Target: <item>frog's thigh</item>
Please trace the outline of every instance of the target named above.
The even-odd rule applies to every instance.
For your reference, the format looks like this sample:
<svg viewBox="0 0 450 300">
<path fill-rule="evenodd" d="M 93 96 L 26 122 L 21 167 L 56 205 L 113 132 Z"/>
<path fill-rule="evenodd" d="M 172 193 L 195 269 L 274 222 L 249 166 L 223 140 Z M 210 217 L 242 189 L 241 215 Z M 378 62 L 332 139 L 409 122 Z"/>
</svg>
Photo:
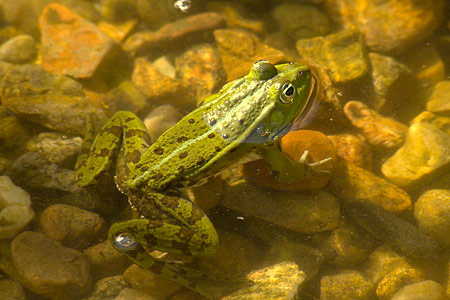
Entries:
<svg viewBox="0 0 450 300">
<path fill-rule="evenodd" d="M 170 223 L 159 220 L 151 219 L 137 219 L 120 223 L 120 227 L 113 225 L 110 231 L 110 235 L 114 236 L 122 232 L 128 232 L 132 233 L 147 246 L 162 251 L 197 256 L 202 256 L 214 254 L 219 244 L 217 233 L 209 219 L 202 210 L 186 199 L 178 197 L 167 196 L 157 193 L 147 195 L 147 201 L 172 218 L 176 221 Z M 145 211 L 145 200 L 137 206 L 141 212 Z"/>
<path fill-rule="evenodd" d="M 76 167 L 76 177 L 80 186 L 85 186 L 95 184 L 100 176 L 105 172 L 111 169 L 114 162 L 121 147 L 123 146 L 124 162 L 136 163 L 140 158 L 142 154 L 150 145 L 150 138 L 146 129 L 141 120 L 133 112 L 119 111 L 114 114 L 102 128 L 100 132 L 93 141 L 88 154 L 85 151 L 79 156 Z"/>
</svg>

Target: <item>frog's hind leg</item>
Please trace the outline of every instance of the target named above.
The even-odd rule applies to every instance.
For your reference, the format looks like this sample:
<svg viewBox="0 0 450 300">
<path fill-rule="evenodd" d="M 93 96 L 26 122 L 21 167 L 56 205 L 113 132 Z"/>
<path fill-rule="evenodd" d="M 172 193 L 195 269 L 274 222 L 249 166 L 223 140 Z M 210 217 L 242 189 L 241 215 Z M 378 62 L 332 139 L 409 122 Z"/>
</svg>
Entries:
<svg viewBox="0 0 450 300">
<path fill-rule="evenodd" d="M 119 111 L 114 114 L 101 129 L 98 135 L 94 139 L 95 129 L 92 122 L 88 122 L 88 130 L 85 138 L 83 142 L 82 149 L 77 161 L 75 169 L 76 178 L 80 186 L 95 185 L 104 173 L 110 171 L 116 160 L 120 150 L 122 150 L 125 169 L 128 163 L 136 163 L 140 158 L 143 152 L 148 148 L 151 143 L 148 133 L 143 123 L 134 113 L 125 111 Z"/>
</svg>

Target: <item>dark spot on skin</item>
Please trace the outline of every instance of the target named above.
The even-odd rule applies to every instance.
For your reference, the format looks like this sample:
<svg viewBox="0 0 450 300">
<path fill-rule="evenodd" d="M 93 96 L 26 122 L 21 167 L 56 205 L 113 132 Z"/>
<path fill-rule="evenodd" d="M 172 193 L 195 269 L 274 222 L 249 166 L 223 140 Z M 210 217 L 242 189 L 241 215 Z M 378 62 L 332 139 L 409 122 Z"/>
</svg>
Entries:
<svg viewBox="0 0 450 300">
<path fill-rule="evenodd" d="M 189 119 L 188 122 L 192 124 L 196 121 L 193 119 Z"/>
<path fill-rule="evenodd" d="M 105 132 L 112 134 L 116 136 L 120 136 L 122 132 L 122 128 L 119 126 L 110 126 L 112 127 L 108 127 L 101 129 Z"/>
<path fill-rule="evenodd" d="M 138 169 L 142 172 L 145 172 L 149 169 L 147 168 L 149 167 L 145 166 Z"/>
<path fill-rule="evenodd" d="M 177 142 L 181 143 L 186 141 L 189 139 L 185 136 L 182 136 L 178 138 L 177 141 Z"/>
<path fill-rule="evenodd" d="M 232 153 L 236 151 L 238 149 L 236 148 L 232 148 L 230 151 L 230 153 Z"/>
<path fill-rule="evenodd" d="M 126 138 L 128 138 L 136 136 L 141 137 L 141 138 L 145 136 L 145 134 L 142 130 L 136 129 L 129 129 L 124 131 L 125 137 Z"/>
<path fill-rule="evenodd" d="M 155 175 L 152 177 L 156 180 L 160 180 L 163 176 L 163 174 L 161 173 L 159 173 Z"/>
<path fill-rule="evenodd" d="M 91 171 L 95 169 L 95 167 L 94 166 L 90 166 L 89 169 L 90 171 L 91 169 Z"/>
<path fill-rule="evenodd" d="M 126 154 L 126 161 L 133 163 L 136 163 L 140 161 L 141 155 L 140 151 L 136 150 L 133 151 Z"/>
<path fill-rule="evenodd" d="M 240 126 L 241 125 L 243 125 L 244 121 L 243 119 L 239 119 Z"/>
<path fill-rule="evenodd" d="M 227 134 L 225 134 L 223 135 L 222 136 L 223 139 L 228 139 L 229 137 L 229 135 Z"/>
<path fill-rule="evenodd" d="M 197 162 L 197 165 L 200 165 L 204 163 L 205 161 L 206 160 L 202 157 L 200 157 Z"/>
<path fill-rule="evenodd" d="M 222 149 L 218 146 L 215 146 L 215 151 L 218 152 Z"/>
<path fill-rule="evenodd" d="M 215 136 L 215 134 L 214 133 L 210 133 L 208 136 L 208 138 L 214 138 Z"/>
<path fill-rule="evenodd" d="M 183 166 L 181 166 L 178 168 L 178 172 L 181 173 L 185 170 L 185 167 Z"/>
<path fill-rule="evenodd" d="M 134 118 L 128 117 L 129 118 L 125 119 L 125 122 L 130 122 L 134 120 Z"/>
<path fill-rule="evenodd" d="M 179 154 L 179 158 L 182 159 L 188 156 L 188 153 L 187 152 L 183 152 Z"/>
<path fill-rule="evenodd" d="M 211 119 L 210 122 L 211 127 L 212 126 L 216 124 L 216 119 Z"/>
<path fill-rule="evenodd" d="M 154 153 L 158 155 L 162 155 L 164 153 L 164 149 L 160 147 L 159 147 L 155 149 L 154 148 Z"/>
</svg>

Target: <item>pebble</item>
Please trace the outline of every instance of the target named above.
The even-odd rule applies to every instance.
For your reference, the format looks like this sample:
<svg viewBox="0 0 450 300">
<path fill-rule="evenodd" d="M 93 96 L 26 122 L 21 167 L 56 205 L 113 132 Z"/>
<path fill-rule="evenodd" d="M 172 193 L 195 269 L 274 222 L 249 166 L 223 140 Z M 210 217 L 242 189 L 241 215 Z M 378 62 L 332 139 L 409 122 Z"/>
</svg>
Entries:
<svg viewBox="0 0 450 300">
<path fill-rule="evenodd" d="M 384 53 L 399 53 L 420 42 L 428 38 L 441 23 L 443 15 L 443 9 L 444 1 L 427 0 L 418 2 L 414 1 L 392 0 L 378 2 L 366 1 L 359 3 L 355 0 L 349 1 L 340 0 L 338 1 L 326 1 L 327 10 L 329 15 L 346 27 L 356 26 L 363 35 L 368 46 L 372 51 Z"/>
<path fill-rule="evenodd" d="M 91 78 L 103 61 L 115 51 L 118 44 L 99 29 L 96 25 L 81 17 L 66 7 L 57 3 L 52 3 L 44 8 L 39 19 L 39 25 L 41 33 L 41 41 L 42 65 L 44 69 L 50 72 L 58 74 L 68 75 L 75 78 Z"/>
<path fill-rule="evenodd" d="M 300 39 L 306 39 L 327 34 L 330 26 L 327 16 L 314 6 L 310 5 L 304 5 L 293 3 L 285 3 L 275 7 L 271 12 L 271 16 L 276 20 L 282 32 L 283 32 L 290 38 L 296 41 Z"/>
<path fill-rule="evenodd" d="M 52 74 L 46 71 L 37 65 L 18 65 L 4 76 L 0 85 L 0 93 L 3 106 L 16 114 L 50 129 L 66 133 L 70 133 L 76 135 L 84 134 L 84 130 L 86 123 L 86 115 L 92 115 L 104 119 L 104 114 L 100 109 L 96 108 L 84 94 L 82 85 L 76 81 L 66 76 Z"/>
<path fill-rule="evenodd" d="M 263 43 L 259 37 L 251 33 L 241 29 L 219 29 L 214 31 L 214 36 L 227 78 L 227 82 L 239 78 L 248 73 L 255 61 L 264 59 L 273 64 L 279 63 L 283 61 L 290 61 L 290 59 L 282 52 Z"/>
<path fill-rule="evenodd" d="M 333 229 L 337 226 L 338 221 L 340 217 L 340 211 L 339 204 L 334 196 L 324 191 L 315 191 L 299 193 L 295 192 L 267 191 L 258 188 L 245 182 L 239 182 L 233 186 L 226 187 L 221 205 L 234 210 L 266 221 L 288 229 L 303 233 L 315 233 Z"/>
<path fill-rule="evenodd" d="M 435 189 L 427 191 L 421 195 L 415 203 L 414 208 L 414 216 L 418 226 L 431 236 L 436 239 L 444 245 L 450 246 L 450 238 L 447 233 L 449 232 L 450 228 L 450 190 Z"/>
<path fill-rule="evenodd" d="M 369 143 L 375 146 L 380 146 L 387 149 L 396 148 L 403 144 L 408 128 L 401 123 L 390 118 L 383 117 L 363 103 L 358 101 L 348 101 L 344 107 L 344 112 L 353 125 L 361 130 Z"/>
<path fill-rule="evenodd" d="M 147 294 L 137 290 L 129 288 L 125 288 L 120 292 L 114 300 L 155 300 L 155 298 Z"/>
<path fill-rule="evenodd" d="M 369 69 L 369 64 L 366 51 L 361 36 L 356 32 L 348 30 L 344 30 L 337 33 L 308 39 L 301 39 L 297 41 L 296 46 L 298 53 L 305 62 L 314 65 L 319 65 L 327 69 L 333 83 L 343 83 L 355 80 L 366 74 Z"/>
<path fill-rule="evenodd" d="M 186 94 L 186 92 L 181 81 L 161 74 L 153 64 L 145 58 L 136 58 L 131 80 L 134 84 L 146 98 L 148 102 L 160 104 L 171 104 L 177 106 L 184 106 L 187 100 L 193 101 Z"/>
<path fill-rule="evenodd" d="M 145 97 L 134 83 L 128 80 L 123 81 L 117 86 L 113 88 L 103 97 L 102 102 L 103 106 L 106 107 L 106 113 L 111 116 L 118 111 L 130 111 L 138 115 L 142 114 L 142 112 L 147 111 L 149 107 L 149 103 Z"/>
<path fill-rule="evenodd" d="M 328 138 L 333 144 L 336 150 L 336 154 L 348 162 L 353 164 L 358 167 L 362 168 L 371 172 L 372 168 L 373 162 L 371 149 L 363 137 L 360 137 L 353 134 L 345 133 L 342 134 L 327 136 Z"/>
<path fill-rule="evenodd" d="M 30 206 L 31 204 L 30 195 L 21 188 L 15 185 L 8 176 L 0 176 L 0 239 L 10 239 L 14 237 L 26 227 L 34 217 L 35 214 L 33 210 Z"/>
<path fill-rule="evenodd" d="M 177 76 L 182 82 L 183 86 L 192 91 L 192 99 L 199 101 L 213 93 L 218 91 L 226 82 L 226 76 L 218 50 L 214 47 L 208 44 L 202 44 L 191 48 L 175 59 L 175 65 Z M 196 105 L 198 103 L 192 103 Z"/>
<path fill-rule="evenodd" d="M 90 273 L 89 265 L 82 254 L 76 250 L 64 247 L 59 243 L 48 237 L 40 233 L 28 231 L 20 234 L 12 241 L 11 248 L 11 255 L 12 261 L 18 275 L 18 281 L 27 289 L 32 292 L 54 300 L 61 299 L 73 299 L 87 294 L 91 287 L 92 281 Z"/>
<path fill-rule="evenodd" d="M 29 62 L 35 58 L 37 52 L 34 38 L 32 36 L 23 34 L 24 35 L 19 35 L 12 38 L 7 41 L 0 46 L 0 60 L 11 63 L 18 64 Z"/>
<path fill-rule="evenodd" d="M 397 268 L 385 275 L 383 279 L 379 283 L 376 290 L 376 294 L 380 300 L 390 300 L 396 292 L 406 285 L 413 284 L 424 280 L 424 276 L 419 270 L 411 268 Z"/>
<path fill-rule="evenodd" d="M 445 80 L 443 81 L 439 81 L 433 88 L 432 94 L 430 96 L 427 101 L 427 105 L 426 107 L 428 111 L 436 113 L 450 113 L 450 80 Z"/>
<path fill-rule="evenodd" d="M 98 214 L 78 208 L 78 207 L 61 204 L 57 204 L 47 207 L 41 214 L 38 223 L 38 230 L 48 236 L 59 242 L 64 246 L 76 249 L 84 249 L 99 239 L 106 231 L 104 220 Z"/>
<path fill-rule="evenodd" d="M 411 197 L 402 189 L 383 178 L 378 176 L 371 172 L 356 166 L 340 158 L 336 163 L 335 170 L 331 178 L 328 188 L 333 194 L 342 199 L 351 198 L 359 198 L 368 200 L 388 211 L 399 212 L 407 209 L 411 207 Z"/>
<path fill-rule="evenodd" d="M 372 299 L 375 293 L 375 287 L 372 281 L 358 271 L 350 270 L 341 270 L 335 274 L 323 276 L 320 282 L 320 300 L 352 300 L 356 299 L 361 300 L 368 300 Z"/>
<path fill-rule="evenodd" d="M 82 299 L 85 300 L 111 300 L 115 297 L 124 289 L 129 287 L 122 275 L 117 275 L 119 276 L 107 277 L 103 278 L 97 281 L 95 284 L 89 297 Z"/>
<path fill-rule="evenodd" d="M 382 172 L 384 176 L 394 183 L 401 187 L 412 188 L 420 182 L 424 180 L 431 180 L 439 175 L 437 171 L 450 163 L 450 136 L 433 124 L 427 123 L 415 123 L 410 126 L 406 140 L 403 146 L 382 165 Z"/>
<path fill-rule="evenodd" d="M 444 300 L 448 298 L 445 296 L 443 287 L 438 283 L 432 280 L 424 281 L 408 285 L 399 290 L 390 300 Z"/>
<path fill-rule="evenodd" d="M 182 116 L 173 106 L 169 105 L 160 105 L 150 112 L 144 119 L 144 124 L 148 131 L 152 141 L 156 141 L 159 136 L 166 131 L 171 127 L 177 123 L 182 117 Z"/>
<path fill-rule="evenodd" d="M 4 280 L 0 280 L 0 299 L 5 300 L 26 300 L 27 298 L 24 290 L 22 286 L 17 282 L 13 280 L 5 279 Z"/>
<path fill-rule="evenodd" d="M 26 149 L 31 152 L 40 152 L 49 162 L 54 163 L 61 167 L 72 168 L 75 164 L 75 162 L 81 148 L 82 138 L 78 137 L 72 137 L 62 133 L 52 132 L 43 132 L 29 140 L 26 145 Z"/>
<path fill-rule="evenodd" d="M 294 262 L 281 262 L 281 263 L 266 267 L 252 272 L 247 275 L 247 279 L 251 280 L 254 284 L 251 285 L 238 290 L 222 298 L 222 300 L 260 299 L 273 299 L 294 300 L 298 290 L 302 285 L 306 279 L 305 275 Z"/>
<path fill-rule="evenodd" d="M 156 56 L 166 49 L 175 49 L 187 46 L 186 42 L 190 43 L 204 41 L 209 39 L 213 30 L 221 28 L 225 25 L 225 19 L 220 15 L 213 12 L 206 12 L 191 16 L 166 24 L 155 31 L 141 31 L 131 35 L 123 45 L 124 50 L 132 56 L 141 56 L 144 54 L 147 56 Z"/>
<path fill-rule="evenodd" d="M 299 130 L 290 132 L 281 139 L 281 147 L 284 154 L 294 162 L 298 162 L 305 151 L 308 151 L 308 156 L 307 163 L 312 163 L 331 158 L 329 161 L 317 167 L 316 171 L 309 169 L 306 171 L 301 168 L 295 169 L 289 176 L 293 180 L 285 183 L 277 181 L 277 178 L 271 172 L 268 164 L 263 160 L 257 160 L 244 164 L 243 169 L 243 173 L 246 178 L 253 183 L 274 189 L 284 191 L 290 191 L 316 189 L 324 187 L 328 182 L 334 169 L 333 163 L 336 158 L 336 152 L 330 140 L 321 132 L 308 130 Z M 289 173 L 287 167 L 285 173 Z M 301 173 L 302 171 L 304 175 L 296 175 Z"/>
<path fill-rule="evenodd" d="M 137 290 L 145 293 L 157 299 L 165 299 L 177 292 L 181 287 L 179 284 L 171 280 L 156 274 L 146 269 L 140 269 L 137 265 L 133 264 L 125 271 L 123 275 L 127 283 L 133 288 Z"/>
<path fill-rule="evenodd" d="M 105 241 L 85 249 L 83 252 L 87 259 L 91 267 L 92 273 L 94 278 L 103 278 L 116 275 L 121 274 L 130 266 L 131 262 L 128 258 L 117 250 L 111 245 L 109 241 Z"/>
</svg>

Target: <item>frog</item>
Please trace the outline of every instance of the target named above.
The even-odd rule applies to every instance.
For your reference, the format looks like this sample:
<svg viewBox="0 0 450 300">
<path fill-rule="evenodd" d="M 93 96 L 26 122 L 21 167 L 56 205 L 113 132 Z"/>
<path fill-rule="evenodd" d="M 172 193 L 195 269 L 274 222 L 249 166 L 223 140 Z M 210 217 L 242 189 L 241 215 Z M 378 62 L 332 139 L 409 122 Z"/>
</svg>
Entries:
<svg viewBox="0 0 450 300">
<path fill-rule="evenodd" d="M 315 167 L 325 162 L 306 163 L 306 152 L 299 161 L 293 161 L 280 150 L 280 140 L 291 128 L 295 121 L 310 110 L 315 97 L 317 82 L 309 67 L 300 63 L 272 64 L 264 60 L 254 62 L 249 73 L 224 85 L 218 92 L 203 99 L 200 106 L 189 113 L 152 143 L 143 122 L 132 112 L 118 111 L 108 120 L 97 135 L 91 133 L 86 135 L 75 168 L 76 180 L 81 187 L 96 185 L 106 173 L 115 173 L 114 180 L 118 190 L 127 196 L 130 204 L 139 214 L 140 218 L 115 223 L 109 228 L 108 238 L 113 246 L 139 266 L 171 279 L 208 297 L 208 293 L 196 286 L 195 280 L 208 280 L 209 276 L 180 264 L 164 261 L 149 254 L 150 250 L 200 257 L 213 255 L 219 246 L 219 240 L 217 232 L 207 215 L 191 201 L 182 195 L 181 189 L 195 185 L 237 163 L 241 163 L 247 157 L 265 158 L 275 177 L 281 182 L 308 176 Z"/>
</svg>

